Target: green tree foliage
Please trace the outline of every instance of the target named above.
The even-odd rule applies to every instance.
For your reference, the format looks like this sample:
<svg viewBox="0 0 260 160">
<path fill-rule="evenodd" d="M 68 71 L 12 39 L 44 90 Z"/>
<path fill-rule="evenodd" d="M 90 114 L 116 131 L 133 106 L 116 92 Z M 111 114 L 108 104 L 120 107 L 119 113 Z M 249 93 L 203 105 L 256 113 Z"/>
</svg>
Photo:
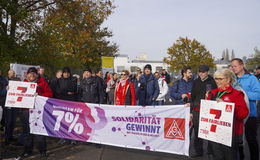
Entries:
<svg viewBox="0 0 260 160">
<path fill-rule="evenodd" d="M 260 63 L 260 50 L 256 47 L 255 46 L 254 51 L 255 53 L 252 55 L 250 56 L 253 57 L 248 60 L 248 65 L 259 65 Z"/>
<path fill-rule="evenodd" d="M 114 56 L 118 49 L 117 45 L 111 42 L 107 39 L 113 35 L 107 28 L 101 26 L 104 21 L 108 18 L 114 8 L 113 4 L 108 0 L 25 0 L 7 0 L 0 3 L 0 17 L 2 21 L 0 31 L 1 31 L 0 42 L 0 59 L 6 59 L 6 65 L 9 65 L 10 62 L 14 62 L 26 64 L 38 64 L 44 66 L 48 70 L 55 70 L 64 66 L 68 66 L 76 68 L 80 68 L 86 66 L 96 67 L 101 65 L 101 56 Z M 14 29 L 11 28 L 15 25 Z"/>
<path fill-rule="evenodd" d="M 168 57 L 164 58 L 164 62 L 170 65 L 170 70 L 173 71 L 178 71 L 184 67 L 185 66 L 189 66 L 193 68 L 193 69 L 197 69 L 201 64 L 206 64 L 210 66 L 210 67 L 214 67 L 215 66 L 213 62 L 214 60 L 211 53 L 206 49 L 204 45 L 203 45 L 195 39 L 191 40 L 186 37 L 187 38 L 183 38 L 181 37 L 169 48 L 168 49 Z"/>
</svg>

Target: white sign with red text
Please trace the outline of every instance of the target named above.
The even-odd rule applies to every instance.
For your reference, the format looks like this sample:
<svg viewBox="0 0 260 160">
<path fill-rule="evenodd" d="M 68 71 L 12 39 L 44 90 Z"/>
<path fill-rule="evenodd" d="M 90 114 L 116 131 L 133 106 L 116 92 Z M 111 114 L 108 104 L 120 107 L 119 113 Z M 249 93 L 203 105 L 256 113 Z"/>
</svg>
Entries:
<svg viewBox="0 0 260 160">
<path fill-rule="evenodd" d="M 234 103 L 219 102 L 215 101 L 207 100 L 201 100 L 201 104 L 199 122 L 199 133 L 198 137 L 215 142 L 228 146 L 231 146 L 232 142 L 233 117 L 234 115 Z"/>
<path fill-rule="evenodd" d="M 9 88 L 7 94 L 6 101 L 5 105 L 8 107 L 25 108 L 34 108 L 35 95 L 37 86 L 37 83 L 26 82 L 14 81 L 9 81 Z"/>
</svg>

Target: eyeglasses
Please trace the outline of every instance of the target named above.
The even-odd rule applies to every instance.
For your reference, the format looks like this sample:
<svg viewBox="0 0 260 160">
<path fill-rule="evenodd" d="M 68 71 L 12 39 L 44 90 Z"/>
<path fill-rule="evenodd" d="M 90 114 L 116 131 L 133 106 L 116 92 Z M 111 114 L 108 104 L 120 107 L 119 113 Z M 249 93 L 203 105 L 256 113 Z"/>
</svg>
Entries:
<svg viewBox="0 0 260 160">
<path fill-rule="evenodd" d="M 217 81 L 222 81 L 223 79 L 227 79 L 225 78 L 214 78 L 216 82 Z"/>
</svg>

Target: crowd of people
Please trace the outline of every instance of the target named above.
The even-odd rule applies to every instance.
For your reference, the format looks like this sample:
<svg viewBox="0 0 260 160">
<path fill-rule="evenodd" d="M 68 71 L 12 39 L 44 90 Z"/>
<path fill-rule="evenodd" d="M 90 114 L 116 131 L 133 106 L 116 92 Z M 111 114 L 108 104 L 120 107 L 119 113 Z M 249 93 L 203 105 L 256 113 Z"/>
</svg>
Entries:
<svg viewBox="0 0 260 160">
<path fill-rule="evenodd" d="M 236 58 L 231 61 L 229 68 L 216 71 L 211 77 L 209 66 L 203 64 L 198 68 L 198 72 L 195 76 L 192 73 L 193 68 L 189 67 L 184 67 L 181 71 L 182 78 L 176 81 L 171 85 L 171 79 L 169 74 L 164 70 L 152 73 L 152 68 L 150 64 L 146 65 L 143 70 L 134 75 L 124 69 L 120 74 L 107 72 L 103 78 L 101 69 L 93 71 L 91 68 L 84 69 L 81 77 L 77 75 L 72 75 L 70 67 L 65 67 L 61 70 L 57 71 L 54 78 L 50 78 L 44 74 L 44 68 L 37 69 L 33 67 L 29 68 L 27 72 L 26 82 L 36 82 L 38 86 L 36 91 L 38 95 L 71 101 L 77 101 L 91 103 L 118 105 L 139 105 L 143 106 L 152 105 L 164 105 L 167 99 L 169 104 L 183 104 L 190 107 L 191 131 L 194 131 L 194 141 L 193 146 L 195 153 L 190 156 L 197 157 L 207 154 L 209 159 L 219 160 L 226 159 L 244 159 L 244 148 L 245 140 L 247 141 L 249 148 L 251 160 L 259 160 L 259 146 L 257 138 L 257 118 L 260 108 L 257 109 L 257 103 L 260 99 L 260 66 L 256 70 L 256 75 L 250 74 L 245 68 L 243 60 Z M 0 105 L 3 110 L 3 114 L 1 122 L 1 126 L 5 134 L 5 145 L 9 145 L 17 141 L 24 146 L 24 151 L 20 157 L 27 157 L 32 154 L 33 144 L 33 139 L 35 139 L 39 151 L 42 157 L 46 157 L 46 140 L 44 136 L 34 135 L 30 135 L 29 120 L 29 109 L 20 109 L 5 107 L 5 100 L 8 87 L 8 80 L 19 81 L 21 80 L 15 77 L 15 72 L 9 69 L 7 77 L 2 76 L 0 71 Z M 208 142 L 207 152 L 203 150 L 203 145 L 206 141 L 198 137 L 199 124 L 200 102 L 203 99 L 214 100 L 220 102 L 231 102 L 235 104 L 232 146 L 230 147 L 214 142 Z M 23 131 L 18 141 L 14 139 L 13 134 L 18 114 L 19 113 Z M 62 145 L 67 141 L 59 140 Z M 71 143 L 76 143 L 72 140 Z"/>
</svg>

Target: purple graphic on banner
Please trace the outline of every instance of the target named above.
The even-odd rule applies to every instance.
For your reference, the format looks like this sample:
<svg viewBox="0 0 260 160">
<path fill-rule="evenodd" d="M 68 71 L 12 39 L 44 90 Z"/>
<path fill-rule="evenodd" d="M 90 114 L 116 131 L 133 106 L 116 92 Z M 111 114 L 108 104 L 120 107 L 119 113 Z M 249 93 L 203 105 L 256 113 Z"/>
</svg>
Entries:
<svg viewBox="0 0 260 160">
<path fill-rule="evenodd" d="M 51 136 L 69 139 L 84 141 L 88 141 L 92 132 L 96 130 L 102 129 L 107 123 L 107 119 L 106 119 L 104 110 L 98 107 L 95 107 L 96 112 L 100 122 L 97 123 L 91 113 L 91 109 L 86 103 L 67 101 L 49 98 L 44 106 L 43 118 L 43 122 L 47 132 L 49 136 Z"/>
</svg>

